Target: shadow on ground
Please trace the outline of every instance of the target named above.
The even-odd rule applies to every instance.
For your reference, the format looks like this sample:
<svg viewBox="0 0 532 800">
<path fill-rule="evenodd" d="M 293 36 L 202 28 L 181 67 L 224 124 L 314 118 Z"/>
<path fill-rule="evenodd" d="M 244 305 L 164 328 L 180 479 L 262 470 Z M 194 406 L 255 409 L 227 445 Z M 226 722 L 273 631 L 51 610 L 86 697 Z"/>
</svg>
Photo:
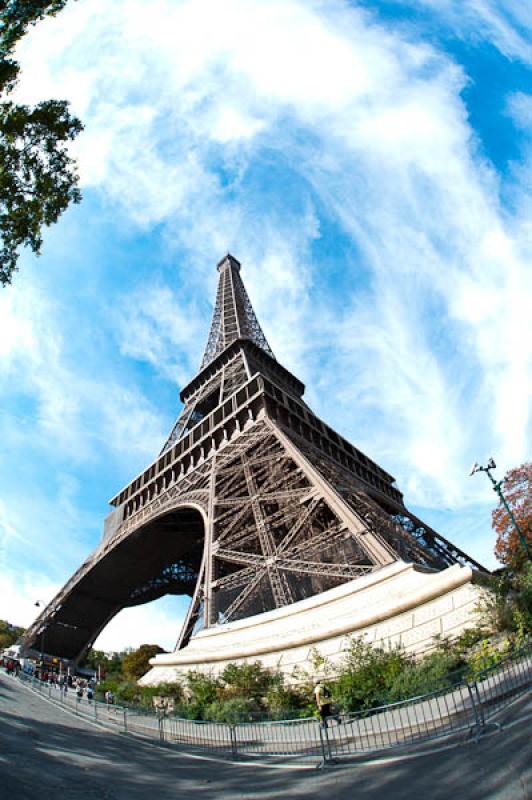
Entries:
<svg viewBox="0 0 532 800">
<path fill-rule="evenodd" d="M 484 737 L 479 743 L 465 742 L 454 748 L 424 755 L 410 760 L 393 761 L 382 764 L 342 764 L 320 771 L 316 770 L 272 769 L 191 759 L 178 752 L 100 729 L 68 714 L 2 675 L 0 679 L 0 784 L 3 796 L 12 800 L 36 800 L 36 793 L 59 797 L 63 800 L 165 800 L 195 794 L 206 800 L 299 797 L 310 799 L 330 795 L 333 799 L 374 798 L 381 800 L 411 800 L 415 797 L 437 800 L 532 800 L 532 750 L 529 732 L 530 720 L 523 720 L 500 733 Z M 512 717 L 532 711 L 531 701 L 523 700 L 512 709 Z"/>
</svg>

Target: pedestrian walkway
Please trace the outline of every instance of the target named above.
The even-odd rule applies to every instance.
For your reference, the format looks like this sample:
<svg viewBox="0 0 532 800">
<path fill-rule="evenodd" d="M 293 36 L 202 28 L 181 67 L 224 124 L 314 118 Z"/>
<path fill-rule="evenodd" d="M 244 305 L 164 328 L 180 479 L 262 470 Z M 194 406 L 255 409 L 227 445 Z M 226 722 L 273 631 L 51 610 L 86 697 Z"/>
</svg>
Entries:
<svg viewBox="0 0 532 800">
<path fill-rule="evenodd" d="M 495 730 L 478 741 L 463 742 L 457 747 L 443 747 L 406 758 L 384 760 L 371 764 L 341 764 L 326 770 L 300 769 L 293 765 L 238 764 L 184 755 L 173 747 L 161 746 L 101 728 L 86 718 L 78 717 L 32 692 L 3 673 L 0 677 L 0 783 L 3 795 L 10 800 L 35 800 L 36 792 L 60 796 L 62 800 L 144 800 L 153 795 L 159 800 L 169 800 L 199 792 L 202 800 L 267 800 L 291 797 L 309 800 L 330 796 L 338 800 L 370 800 L 410 800 L 414 797 L 441 800 L 457 797 L 461 800 L 528 800 L 532 786 L 532 756 L 529 731 L 532 718 L 532 702 L 526 696 L 507 709 L 502 733 Z"/>
</svg>

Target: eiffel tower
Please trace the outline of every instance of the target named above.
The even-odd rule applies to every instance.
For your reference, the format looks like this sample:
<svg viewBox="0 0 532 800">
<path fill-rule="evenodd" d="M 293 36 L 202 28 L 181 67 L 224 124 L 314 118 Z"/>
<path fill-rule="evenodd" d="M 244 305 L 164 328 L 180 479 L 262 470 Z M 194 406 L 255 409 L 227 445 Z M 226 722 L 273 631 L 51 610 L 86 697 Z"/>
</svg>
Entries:
<svg viewBox="0 0 532 800">
<path fill-rule="evenodd" d="M 407 510 L 393 476 L 321 421 L 304 402 L 304 384 L 276 360 L 255 315 L 240 274 L 241 264 L 229 254 L 218 265 L 219 281 L 211 327 L 199 372 L 181 392 L 182 411 L 157 458 L 110 501 L 114 509 L 105 521 L 104 538 L 21 639 L 25 652 L 44 652 L 76 662 L 83 656 L 109 621 L 121 610 L 171 594 L 188 594 L 192 600 L 175 649 L 184 648 L 197 631 L 287 606 L 400 561 L 413 563 L 437 572 L 457 563 L 485 572 L 484 567 Z"/>
</svg>

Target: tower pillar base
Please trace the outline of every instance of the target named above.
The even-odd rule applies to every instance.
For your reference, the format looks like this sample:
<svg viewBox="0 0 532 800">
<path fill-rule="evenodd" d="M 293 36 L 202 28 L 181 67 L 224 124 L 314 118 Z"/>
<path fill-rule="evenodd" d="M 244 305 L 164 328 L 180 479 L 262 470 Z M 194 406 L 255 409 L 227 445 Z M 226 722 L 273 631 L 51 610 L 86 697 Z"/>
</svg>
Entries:
<svg viewBox="0 0 532 800">
<path fill-rule="evenodd" d="M 291 605 L 231 623 L 199 631 L 182 650 L 157 656 L 151 660 L 151 670 L 138 681 L 143 686 L 156 686 L 162 682 L 181 682 L 190 670 L 217 675 L 231 662 L 239 663 L 260 660 L 265 667 L 279 670 L 293 682 L 301 672 L 313 673 L 313 663 L 316 650 L 333 665 L 339 665 L 349 645 L 350 637 L 362 638 L 375 646 L 401 645 L 408 653 L 421 654 L 434 648 L 434 636 L 455 638 L 464 630 L 478 624 L 477 606 L 485 590 L 476 582 L 476 573 L 469 567 L 454 565 L 442 571 L 433 571 L 414 564 L 399 561 L 337 587 Z"/>
</svg>

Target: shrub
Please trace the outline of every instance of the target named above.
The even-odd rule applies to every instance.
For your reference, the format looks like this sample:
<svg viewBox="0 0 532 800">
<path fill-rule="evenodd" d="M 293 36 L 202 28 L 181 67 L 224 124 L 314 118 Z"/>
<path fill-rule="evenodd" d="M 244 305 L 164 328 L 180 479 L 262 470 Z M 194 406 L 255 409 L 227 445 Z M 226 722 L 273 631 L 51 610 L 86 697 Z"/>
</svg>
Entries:
<svg viewBox="0 0 532 800">
<path fill-rule="evenodd" d="M 106 692 L 109 690 L 113 692 L 114 696 L 116 697 L 119 685 L 121 681 L 121 676 L 109 675 L 105 681 L 100 682 L 97 687 L 95 692 L 95 696 L 97 700 L 103 700 Z"/>
<path fill-rule="evenodd" d="M 271 719 L 287 719 L 291 718 L 312 716 L 314 712 L 315 706 L 311 692 L 281 685 L 271 687 L 264 699 L 266 708 Z"/>
<path fill-rule="evenodd" d="M 454 653 L 445 653 L 439 649 L 417 662 L 413 660 L 405 664 L 402 671 L 398 673 L 392 684 L 388 693 L 388 702 L 394 702 L 429 693 L 436 690 L 445 688 L 458 680 L 459 676 L 456 671 L 459 663 Z"/>
<path fill-rule="evenodd" d="M 489 629 L 500 632 L 512 629 L 512 600 L 511 596 L 512 588 L 512 577 L 508 571 L 506 571 L 498 576 L 492 576 L 489 580 L 487 586 L 488 589 L 479 605 L 479 611 L 482 615 L 483 620 Z"/>
<path fill-rule="evenodd" d="M 238 697 L 234 697 L 221 701 L 215 702 L 208 706 L 204 710 L 204 719 L 231 724 L 235 724 L 255 720 L 262 710 L 259 704 L 254 698 Z"/>
<path fill-rule="evenodd" d="M 186 677 L 186 681 L 188 692 L 188 702 L 199 710 L 204 708 L 215 702 L 218 698 L 218 693 L 222 686 L 220 680 L 210 675 L 192 671 L 187 673 Z"/>
<path fill-rule="evenodd" d="M 513 573 L 508 570 L 503 571 L 501 575 L 493 577 L 490 582 L 491 592 L 487 594 L 482 603 L 480 609 L 487 624 L 492 630 L 513 634 L 518 641 L 523 641 L 532 634 L 532 563 L 526 563 L 519 572 Z"/>
<path fill-rule="evenodd" d="M 222 696 L 228 697 L 235 696 L 251 697 L 258 700 L 266 695 L 270 690 L 283 685 L 283 675 L 266 668 L 258 661 L 250 663 L 229 663 L 221 674 L 221 681 L 225 684 Z"/>
<path fill-rule="evenodd" d="M 118 686 L 115 693 L 115 701 L 119 704 L 134 704 L 139 703 L 141 692 L 135 681 L 122 681 Z"/>
<path fill-rule="evenodd" d="M 476 680 L 482 671 L 495 665 L 501 661 L 510 653 L 512 648 L 509 640 L 504 640 L 499 647 L 493 642 L 488 639 L 484 639 L 480 644 L 469 656 L 467 661 L 468 665 L 468 672 L 467 677 L 471 680 Z"/>
<path fill-rule="evenodd" d="M 465 629 L 452 643 L 453 650 L 460 654 L 461 658 L 464 659 L 464 654 L 480 641 L 486 637 L 488 633 L 488 629 L 479 624 L 474 627 Z"/>
<path fill-rule="evenodd" d="M 177 701 L 182 701 L 184 697 L 184 691 L 182 685 L 178 683 L 162 683 L 155 687 L 145 687 L 143 691 L 154 690 L 154 695 L 171 698 Z"/>
<path fill-rule="evenodd" d="M 339 677 L 331 685 L 333 700 L 337 702 L 344 711 L 355 711 L 380 705 L 386 702 L 393 686 L 398 677 L 412 660 L 400 647 L 383 648 L 379 647 L 373 647 L 361 639 L 353 639 L 344 660 Z"/>
<path fill-rule="evenodd" d="M 124 656 L 122 663 L 122 669 L 124 676 L 130 680 L 137 680 L 143 676 L 150 668 L 149 660 L 156 655 L 165 651 L 158 645 L 143 644 L 137 649 Z"/>
</svg>

